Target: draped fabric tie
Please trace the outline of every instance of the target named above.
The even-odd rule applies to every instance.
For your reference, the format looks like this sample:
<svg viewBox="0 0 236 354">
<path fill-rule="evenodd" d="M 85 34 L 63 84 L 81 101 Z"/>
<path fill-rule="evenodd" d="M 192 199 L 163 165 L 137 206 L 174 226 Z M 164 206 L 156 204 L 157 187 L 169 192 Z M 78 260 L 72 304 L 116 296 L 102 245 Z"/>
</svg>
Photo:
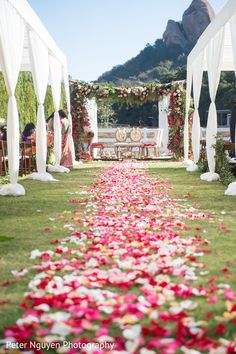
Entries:
<svg viewBox="0 0 236 354">
<path fill-rule="evenodd" d="M 200 119 L 199 114 L 198 107 L 197 107 L 194 112 L 193 117 L 193 121 L 192 130 L 193 134 L 192 135 L 192 146 L 194 162 L 196 164 L 198 163 L 200 155 L 200 130 L 201 132 L 200 123 Z"/>
<path fill-rule="evenodd" d="M 72 113 L 68 112 L 68 119 L 70 127 L 69 140 L 69 142 L 72 154 L 72 160 L 74 164 L 75 158 L 75 150 L 74 141 L 72 135 L 72 119 L 71 114 Z"/>
<path fill-rule="evenodd" d="M 217 129 L 217 117 L 216 106 L 214 102 L 211 102 L 209 109 L 208 119 L 206 135 L 206 144 L 207 158 L 208 162 L 209 172 L 213 174 L 215 171 L 215 148 L 213 147 L 216 143 Z"/>
<path fill-rule="evenodd" d="M 0 195 L 13 195 L 18 196 L 25 195 L 25 191 L 24 187 L 17 183 L 18 179 L 19 169 L 19 120 L 17 108 L 16 99 L 14 95 L 10 95 L 8 102 L 8 109 L 7 132 L 7 138 L 8 160 L 8 164 L 10 179 L 10 183 L 3 186 L 0 191 Z"/>
<path fill-rule="evenodd" d="M 189 159 L 189 116 L 190 100 L 191 96 L 192 78 L 192 68 L 187 65 L 187 76 L 186 95 L 186 110 L 185 115 L 184 130 L 183 135 L 184 133 L 184 164 L 188 165 L 192 163 Z"/>
<path fill-rule="evenodd" d="M 187 161 L 188 161 L 189 149 L 189 127 L 188 118 L 188 114 L 187 112 L 185 116 L 184 131 L 184 160 Z"/>
<path fill-rule="evenodd" d="M 36 159 L 37 169 L 39 173 L 45 173 L 46 171 L 46 166 L 47 148 L 46 127 L 45 118 L 44 107 L 43 103 L 40 103 L 38 107 L 37 116 L 36 137 Z"/>
<path fill-rule="evenodd" d="M 206 135 L 206 148 L 208 165 L 209 169 L 209 173 L 201 174 L 200 178 L 211 182 L 215 180 L 219 179 L 219 175 L 215 171 L 215 150 L 214 145 L 216 144 L 217 128 L 217 115 L 215 101 L 217 90 L 219 84 L 220 78 L 221 66 L 223 55 L 223 46 L 224 42 L 225 26 L 223 26 L 210 40 L 207 46 L 205 51 L 207 64 L 208 74 L 209 91 L 211 102 L 209 109 L 207 126 Z"/>
<path fill-rule="evenodd" d="M 159 109 L 159 128 L 162 128 L 163 130 L 162 144 L 163 146 L 163 151 L 166 155 L 168 152 L 169 133 L 168 116 L 168 112 L 170 96 L 163 96 L 162 99 L 160 99 L 158 103 Z"/>
<path fill-rule="evenodd" d="M 34 180 L 47 181 L 56 181 L 51 174 L 47 173 L 46 171 L 47 149 L 47 142 L 46 125 L 45 118 L 44 107 L 43 103 L 39 103 L 38 108 L 37 115 L 36 136 L 36 156 L 37 172 L 33 172 L 32 174 L 27 177 Z"/>
<path fill-rule="evenodd" d="M 9 170 L 10 180 L 11 184 L 17 184 L 19 171 L 19 119 L 17 107 L 16 99 L 14 95 L 10 95 L 12 96 L 9 96 L 8 105 L 8 109 L 7 132 L 7 140 L 8 158 Z"/>
<path fill-rule="evenodd" d="M 54 123 L 53 121 L 54 129 L 54 151 L 56 163 L 56 165 L 60 166 L 61 156 L 61 145 L 62 147 L 61 130 L 60 119 L 58 111 L 57 110 L 54 114 Z"/>
</svg>

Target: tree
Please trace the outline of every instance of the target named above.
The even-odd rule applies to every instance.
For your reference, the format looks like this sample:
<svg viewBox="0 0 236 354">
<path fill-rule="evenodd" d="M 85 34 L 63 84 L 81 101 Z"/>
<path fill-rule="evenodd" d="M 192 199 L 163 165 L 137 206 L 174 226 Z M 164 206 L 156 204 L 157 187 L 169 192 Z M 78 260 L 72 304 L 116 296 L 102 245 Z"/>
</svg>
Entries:
<svg viewBox="0 0 236 354">
<path fill-rule="evenodd" d="M 7 109 L 8 95 L 6 89 L 4 80 L 2 72 L 0 72 L 0 115 L 1 121 L 5 121 L 6 122 L 7 113 Z"/>
<path fill-rule="evenodd" d="M 34 88 L 32 76 L 31 72 L 20 72 L 15 93 L 16 97 L 19 115 L 20 129 L 22 131 L 27 123 L 31 122 L 35 124 L 36 123 L 37 109 L 37 101 Z"/>
<path fill-rule="evenodd" d="M 31 72 L 20 72 L 18 79 L 15 93 L 16 97 L 19 116 L 20 131 L 22 131 L 27 123 L 31 122 L 36 123 L 37 111 L 38 106 L 34 88 L 32 75 Z M 0 114 L 1 124 L 6 124 L 7 116 L 7 112 L 8 96 L 5 85 L 4 80 L 2 73 L 0 73 Z M 48 85 L 44 104 L 46 117 L 50 116 L 53 111 L 55 110 L 54 107 L 51 89 L 51 85 Z M 62 86 L 60 108 L 65 108 L 65 89 L 63 84 Z"/>
<path fill-rule="evenodd" d="M 112 106 L 112 103 L 108 100 L 100 100 L 102 101 L 98 101 L 98 121 L 102 126 L 107 128 L 108 127 L 117 122 L 116 115 L 116 114 Z"/>
</svg>

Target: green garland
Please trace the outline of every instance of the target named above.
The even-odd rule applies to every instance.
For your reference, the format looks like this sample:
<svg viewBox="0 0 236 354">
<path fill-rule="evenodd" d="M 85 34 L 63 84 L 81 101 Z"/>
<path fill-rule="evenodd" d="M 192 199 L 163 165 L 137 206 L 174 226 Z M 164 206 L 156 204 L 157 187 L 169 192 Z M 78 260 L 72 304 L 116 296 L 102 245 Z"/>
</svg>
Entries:
<svg viewBox="0 0 236 354">
<path fill-rule="evenodd" d="M 86 100 L 94 97 L 98 100 L 103 99 L 108 99 L 118 103 L 126 103 L 132 105 L 141 105 L 147 102 L 157 102 L 162 96 L 170 96 L 170 105 L 168 114 L 169 128 L 169 144 L 168 148 L 172 151 L 174 157 L 179 160 L 183 155 L 183 136 L 185 113 L 185 96 L 184 81 L 174 82 L 165 84 L 149 83 L 141 87 L 117 87 L 110 84 L 108 85 L 100 85 L 92 83 L 88 83 L 79 81 L 73 81 L 71 89 L 72 120 L 73 122 L 73 136 L 75 144 L 76 153 L 80 152 L 81 141 L 85 127 L 89 126 L 88 114 L 86 108 Z"/>
</svg>

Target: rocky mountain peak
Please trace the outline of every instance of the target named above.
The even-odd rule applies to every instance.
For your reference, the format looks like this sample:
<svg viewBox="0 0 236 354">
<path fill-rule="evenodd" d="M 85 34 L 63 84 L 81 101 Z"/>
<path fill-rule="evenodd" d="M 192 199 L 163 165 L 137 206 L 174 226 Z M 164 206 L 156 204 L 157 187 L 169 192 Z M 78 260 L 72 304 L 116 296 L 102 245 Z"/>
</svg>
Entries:
<svg viewBox="0 0 236 354">
<path fill-rule="evenodd" d="M 169 20 L 165 31 L 163 35 L 163 38 L 167 46 L 175 45 L 180 47 L 181 49 L 186 50 L 193 47 L 196 43 L 199 37 L 215 16 L 215 13 L 208 0 L 193 0 L 188 9 L 184 13 L 181 22 L 177 22 L 172 20 Z"/>
<path fill-rule="evenodd" d="M 152 81 L 160 78 L 167 71 L 185 65 L 187 56 L 196 43 L 199 37 L 215 16 L 215 13 L 208 0 L 189 0 L 190 5 L 183 15 L 181 21 L 175 21 L 170 19 L 168 22 L 162 39 L 157 39 L 154 45 L 147 45 L 136 57 L 132 58 L 122 65 L 118 65 L 109 71 L 103 74 L 99 77 L 98 81 L 102 82 L 114 82 L 120 84 L 130 82 L 143 82 Z M 171 67 L 167 68 L 169 64 Z"/>
</svg>

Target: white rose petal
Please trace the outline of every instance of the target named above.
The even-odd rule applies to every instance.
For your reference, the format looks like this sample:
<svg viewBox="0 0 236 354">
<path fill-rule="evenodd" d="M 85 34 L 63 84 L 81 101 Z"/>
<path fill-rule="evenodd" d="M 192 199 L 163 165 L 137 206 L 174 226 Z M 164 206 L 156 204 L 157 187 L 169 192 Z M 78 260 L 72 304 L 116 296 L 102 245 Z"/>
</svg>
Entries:
<svg viewBox="0 0 236 354">
<path fill-rule="evenodd" d="M 137 338 L 139 338 L 141 331 L 141 327 L 142 329 L 141 325 L 137 324 L 138 325 L 135 325 L 125 329 L 123 332 L 124 337 L 127 339 L 133 340 Z"/>
<path fill-rule="evenodd" d="M 154 351 L 143 348 L 140 350 L 140 354 L 155 354 L 155 352 Z"/>
<path fill-rule="evenodd" d="M 70 333 L 71 335 L 71 327 L 62 322 L 58 322 L 54 323 L 54 324 L 51 329 L 51 333 L 53 334 L 57 334 L 64 337 L 65 336 L 69 335 Z"/>
<path fill-rule="evenodd" d="M 49 305 L 45 304 L 41 304 L 35 307 L 34 308 L 34 309 L 39 310 L 46 312 L 48 312 L 50 309 Z"/>
<path fill-rule="evenodd" d="M 22 318 L 18 319 L 16 322 L 17 325 L 20 326 L 24 325 L 25 324 L 37 323 L 39 322 L 39 318 L 35 317 L 36 316 L 29 315 L 29 316 Z"/>
<path fill-rule="evenodd" d="M 41 252 L 38 250 L 33 250 L 31 253 L 30 259 L 34 259 L 41 256 Z"/>
<path fill-rule="evenodd" d="M 189 349 L 185 347 L 182 347 L 180 348 L 183 353 L 188 354 L 203 354 L 201 352 L 191 349 Z"/>
<path fill-rule="evenodd" d="M 98 266 L 98 263 L 96 259 L 95 258 L 91 258 L 86 264 L 86 267 L 90 268 L 94 268 L 94 267 Z"/>
</svg>

